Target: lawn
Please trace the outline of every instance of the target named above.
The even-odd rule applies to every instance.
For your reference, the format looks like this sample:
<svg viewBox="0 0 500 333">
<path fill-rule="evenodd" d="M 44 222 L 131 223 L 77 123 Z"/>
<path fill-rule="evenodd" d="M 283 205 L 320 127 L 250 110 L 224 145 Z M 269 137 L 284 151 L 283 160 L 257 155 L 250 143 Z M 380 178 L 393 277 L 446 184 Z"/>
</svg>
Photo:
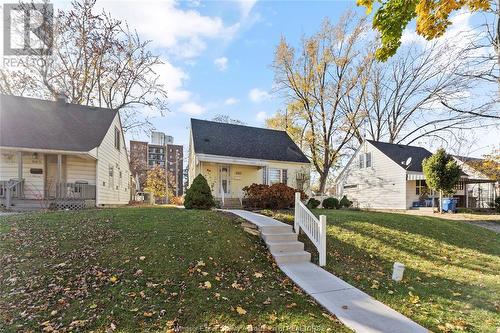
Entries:
<svg viewBox="0 0 500 333">
<path fill-rule="evenodd" d="M 0 218 L 0 332 L 32 331 L 57 332 L 80 331 L 109 332 L 168 331 L 180 326 L 188 330 L 234 331 L 240 329 L 285 330 L 293 326 L 317 331 L 348 332 L 346 328 L 293 285 L 273 263 L 260 239 L 243 231 L 237 218 L 217 212 L 193 211 L 171 208 L 119 208 L 114 209 L 20 215 Z"/>
<path fill-rule="evenodd" d="M 463 222 L 445 220 L 432 217 L 413 216 L 401 214 L 342 210 L 314 210 L 315 215 L 323 214 L 327 215 L 327 264 L 326 269 L 424 326 L 436 332 L 497 332 L 500 325 L 500 238 L 498 234 Z M 406 265 L 404 280 L 400 283 L 396 283 L 391 280 L 392 266 L 396 260 Z M 292 213 L 283 212 L 278 213 L 266 212 L 290 224 L 293 219 Z M 307 242 L 306 236 L 301 235 L 301 240 L 306 242 L 306 249 L 318 257 L 312 244 Z"/>
</svg>

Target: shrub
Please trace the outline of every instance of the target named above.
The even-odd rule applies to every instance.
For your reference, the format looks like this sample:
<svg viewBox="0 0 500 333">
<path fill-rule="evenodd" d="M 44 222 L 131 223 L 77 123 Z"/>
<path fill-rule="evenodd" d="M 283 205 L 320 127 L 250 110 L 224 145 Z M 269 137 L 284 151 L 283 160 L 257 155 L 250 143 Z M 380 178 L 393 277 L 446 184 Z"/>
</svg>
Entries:
<svg viewBox="0 0 500 333">
<path fill-rule="evenodd" d="M 348 200 L 346 196 L 344 195 L 341 199 L 339 203 L 340 208 L 347 208 L 351 207 L 352 203 L 352 201 Z"/>
<path fill-rule="evenodd" d="M 494 202 L 494 206 L 497 213 L 498 211 L 500 214 L 500 197 L 497 197 Z"/>
<path fill-rule="evenodd" d="M 174 197 L 170 198 L 170 203 L 177 206 L 182 206 L 184 203 L 184 198 L 180 196 L 176 196 L 178 197 Z"/>
<path fill-rule="evenodd" d="M 253 184 L 243 188 L 245 194 L 244 205 L 249 208 L 270 209 L 283 209 L 292 207 L 294 203 L 295 195 L 296 190 L 284 184 L 274 184 L 270 186 L 261 184 Z M 301 198 L 304 199 L 308 197 L 301 191 Z"/>
<path fill-rule="evenodd" d="M 187 190 L 184 202 L 185 209 L 209 209 L 215 206 L 215 202 L 213 197 L 209 186 L 206 179 L 200 174 L 193 180 L 193 182 Z"/>
<path fill-rule="evenodd" d="M 310 198 L 307 204 L 307 207 L 311 209 L 315 209 L 319 206 L 321 202 L 318 200 L 314 198 Z"/>
<path fill-rule="evenodd" d="M 340 207 L 340 203 L 338 199 L 333 197 L 328 198 L 324 199 L 322 204 L 323 208 L 328 209 L 339 209 Z"/>
</svg>

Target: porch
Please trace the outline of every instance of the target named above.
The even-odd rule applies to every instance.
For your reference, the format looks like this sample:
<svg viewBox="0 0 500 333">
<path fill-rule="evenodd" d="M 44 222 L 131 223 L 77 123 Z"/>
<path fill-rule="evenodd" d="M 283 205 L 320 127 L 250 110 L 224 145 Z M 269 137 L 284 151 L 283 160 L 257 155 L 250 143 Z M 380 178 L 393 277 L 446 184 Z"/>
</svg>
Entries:
<svg viewBox="0 0 500 333">
<path fill-rule="evenodd" d="M 84 154 L 55 154 L 36 151 L 22 151 L 0 150 L 0 206 L 10 209 L 17 209 L 18 207 L 72 209 L 83 208 L 95 205 L 96 195 L 96 163 L 94 158 Z"/>
<path fill-rule="evenodd" d="M 455 187 L 453 195 L 451 197 L 457 200 L 457 208 L 483 209 L 492 208 L 492 204 L 497 196 L 496 183 L 494 180 L 484 179 L 475 179 L 462 177 L 459 182 Z M 418 179 L 407 180 L 407 207 L 413 209 L 426 209 L 438 207 L 439 203 L 439 193 L 429 189 L 422 174 L 422 178 Z"/>
</svg>

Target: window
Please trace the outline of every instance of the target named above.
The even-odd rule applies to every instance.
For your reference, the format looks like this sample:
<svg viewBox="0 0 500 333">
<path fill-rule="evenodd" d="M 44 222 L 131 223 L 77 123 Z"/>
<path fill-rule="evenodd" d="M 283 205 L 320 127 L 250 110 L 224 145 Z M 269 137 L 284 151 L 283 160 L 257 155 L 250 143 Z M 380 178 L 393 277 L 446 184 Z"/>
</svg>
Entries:
<svg viewBox="0 0 500 333">
<path fill-rule="evenodd" d="M 360 169 L 364 168 L 364 156 L 365 158 L 364 154 L 360 154 L 359 157 L 359 167 Z"/>
<path fill-rule="evenodd" d="M 267 167 L 263 167 L 263 184 L 267 184 L 268 183 L 267 181 L 268 177 L 267 176 Z"/>
<path fill-rule="evenodd" d="M 370 151 L 369 153 L 364 154 L 366 155 L 366 166 L 367 168 L 372 166 L 372 156 Z"/>
<path fill-rule="evenodd" d="M 119 150 L 120 148 L 120 132 L 118 128 L 116 126 L 115 129 L 115 135 L 114 142 L 115 148 Z"/>
<path fill-rule="evenodd" d="M 457 183 L 454 187 L 455 190 L 463 190 L 464 188 L 464 182 L 461 181 Z"/>
<path fill-rule="evenodd" d="M 113 166 L 109 166 L 108 177 L 108 183 L 110 188 L 113 188 L 114 186 L 114 168 Z"/>
<path fill-rule="evenodd" d="M 268 171 L 268 184 L 271 185 L 279 183 L 287 184 L 287 170 L 285 169 L 281 169 L 269 168 Z"/>
<path fill-rule="evenodd" d="M 426 193 L 427 191 L 427 185 L 425 180 L 416 180 L 416 195 L 421 195 Z"/>
</svg>

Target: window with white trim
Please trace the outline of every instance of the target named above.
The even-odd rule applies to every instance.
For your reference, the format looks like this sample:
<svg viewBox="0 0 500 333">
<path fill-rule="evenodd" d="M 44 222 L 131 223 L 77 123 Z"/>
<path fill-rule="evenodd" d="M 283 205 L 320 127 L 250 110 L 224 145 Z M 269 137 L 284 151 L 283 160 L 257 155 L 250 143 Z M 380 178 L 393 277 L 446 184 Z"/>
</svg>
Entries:
<svg viewBox="0 0 500 333">
<path fill-rule="evenodd" d="M 416 180 L 416 195 L 418 195 L 425 194 L 427 191 L 427 185 L 425 180 Z"/>
<path fill-rule="evenodd" d="M 286 184 L 287 182 L 287 170 L 285 169 L 269 168 L 268 171 L 268 185 L 272 185 L 274 184 L 281 183 Z"/>
</svg>

